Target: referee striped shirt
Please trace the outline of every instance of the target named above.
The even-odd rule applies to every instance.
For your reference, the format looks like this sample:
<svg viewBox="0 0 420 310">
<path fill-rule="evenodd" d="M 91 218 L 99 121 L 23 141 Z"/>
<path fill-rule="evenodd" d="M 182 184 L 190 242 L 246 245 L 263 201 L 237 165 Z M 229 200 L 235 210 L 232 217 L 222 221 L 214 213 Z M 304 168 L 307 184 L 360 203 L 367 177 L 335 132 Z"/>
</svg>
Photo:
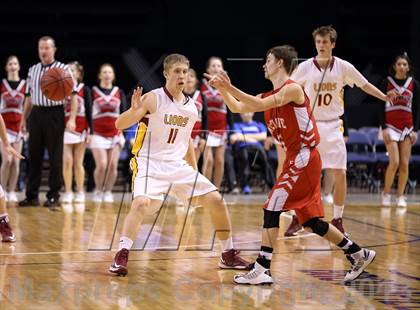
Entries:
<svg viewBox="0 0 420 310">
<path fill-rule="evenodd" d="M 55 67 L 62 68 L 71 72 L 67 65 L 58 61 L 54 61 L 52 64 L 44 65 L 40 62 L 30 67 L 27 78 L 26 91 L 26 96 L 31 96 L 31 102 L 33 106 L 50 107 L 64 105 L 64 100 L 58 101 L 50 100 L 42 93 L 40 84 L 43 74 L 50 69 Z"/>
</svg>

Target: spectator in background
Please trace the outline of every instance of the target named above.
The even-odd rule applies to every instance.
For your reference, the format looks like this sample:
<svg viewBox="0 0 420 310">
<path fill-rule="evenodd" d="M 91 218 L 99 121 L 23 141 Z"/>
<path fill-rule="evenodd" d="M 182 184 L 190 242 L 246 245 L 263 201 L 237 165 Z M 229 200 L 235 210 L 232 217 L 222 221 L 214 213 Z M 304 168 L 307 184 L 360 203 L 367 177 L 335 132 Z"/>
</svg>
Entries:
<svg viewBox="0 0 420 310">
<path fill-rule="evenodd" d="M 228 143 L 225 148 L 225 158 L 224 177 L 225 193 L 236 194 L 242 193 L 241 192 L 241 190 L 238 185 L 236 173 L 235 168 L 235 162 L 234 153 L 232 145 Z"/>
<path fill-rule="evenodd" d="M 264 149 L 268 152 L 274 143 L 276 151 L 277 159 L 276 178 L 276 179 L 280 176 L 282 169 L 284 160 L 286 155 L 285 151 L 281 145 L 275 138 L 270 135 L 264 142 Z"/>
<path fill-rule="evenodd" d="M 204 80 L 201 89 L 206 98 L 208 110 L 208 133 L 205 151 L 204 150 L 203 173 L 218 189 L 220 189 L 224 173 L 225 144 L 227 136 L 227 124 L 231 128 L 233 128 L 233 121 L 232 114 L 227 108 L 219 91 L 211 86 L 205 78 Z M 215 75 L 223 70 L 223 63 L 221 58 L 213 56 L 208 59 L 206 66 L 206 72 L 211 75 Z"/>
<path fill-rule="evenodd" d="M 382 206 L 391 206 L 391 189 L 397 169 L 399 172 L 396 202 L 398 207 L 407 207 L 406 198 L 403 196 L 408 178 L 408 170 L 412 144 L 416 144 L 417 138 L 417 132 L 419 125 L 419 99 L 418 99 L 420 88 L 419 82 L 414 78 L 411 64 L 407 53 L 396 57 L 389 70 L 390 75 L 383 81 L 380 87 L 381 91 L 389 93 L 392 92 L 397 95 L 386 102 L 383 108 L 383 112 L 381 118 L 382 136 L 389 156 L 389 163 L 386 171 L 384 189 L 382 196 Z"/>
<path fill-rule="evenodd" d="M 193 99 L 197 108 L 198 112 L 199 121 L 196 122 L 191 134 L 194 144 L 195 156 L 198 164 L 198 162 L 203 152 L 206 144 L 207 132 L 208 128 L 207 123 L 207 106 L 206 99 L 202 92 L 198 88 L 198 81 L 196 72 L 194 69 L 190 68 L 188 72 L 186 84 L 184 89 L 184 93 L 189 96 Z"/>
<path fill-rule="evenodd" d="M 126 108 L 126 98 L 125 94 L 119 87 L 114 85 L 115 79 L 115 71 L 111 64 L 106 63 L 100 66 L 98 75 L 99 85 L 92 88 L 92 115 L 93 133 L 91 137 L 90 146 L 91 147 L 96 166 L 94 174 L 96 190 L 93 196 L 93 202 L 99 202 L 103 201 L 111 204 L 114 200 L 112 191 L 117 175 L 118 161 L 121 150 L 125 143 L 124 135 L 116 129 L 115 122 L 118 117 Z"/>
<path fill-rule="evenodd" d="M 124 131 L 125 137 L 126 139 L 129 143 L 130 147 L 132 147 L 134 143 L 137 130 L 138 124 L 139 123 L 136 123 Z"/>
<path fill-rule="evenodd" d="M 65 203 L 73 203 L 71 202 L 81 203 L 85 202 L 84 184 L 85 172 L 83 164 L 86 147 L 86 143 L 88 136 L 92 129 L 91 93 L 90 89 L 82 82 L 84 70 L 82 65 L 76 61 L 68 64 L 77 83 L 75 91 L 77 100 L 76 117 L 76 127 L 74 131 L 65 130 L 64 135 L 63 166 L 63 173 L 65 189 L 65 193 L 62 200 Z M 65 124 L 70 117 L 71 103 L 71 99 L 69 96 L 65 101 L 64 107 L 65 113 Z M 73 197 L 72 187 L 73 175 L 73 168 L 74 170 L 77 191 L 75 196 Z"/>
<path fill-rule="evenodd" d="M 264 123 L 253 121 L 253 112 L 241 113 L 242 122 L 235 123 L 233 129 L 233 133 L 230 137 L 230 142 L 234 145 L 236 153 L 238 157 L 238 164 L 240 179 L 240 184 L 242 189 L 242 193 L 246 194 L 250 194 L 252 191 L 249 185 L 250 177 L 250 169 L 252 164 L 259 158 L 264 171 L 266 184 L 271 188 L 274 184 L 274 178 L 263 144 L 267 137 L 267 129 Z"/>
<path fill-rule="evenodd" d="M 0 112 L 3 118 L 6 127 L 8 140 L 11 146 L 20 154 L 22 150 L 22 135 L 20 132 L 20 125 L 22 118 L 26 87 L 26 82 L 19 77 L 20 66 L 18 58 L 14 55 L 7 58 L 5 69 L 7 75 L 7 79 L 2 79 L 0 87 Z M 20 158 L 12 155 L 3 146 L 1 149 L 1 157 L 2 161 L 1 168 L 1 184 L 5 192 L 5 200 L 11 202 L 17 202 L 18 198 L 15 191 L 19 174 Z"/>
</svg>

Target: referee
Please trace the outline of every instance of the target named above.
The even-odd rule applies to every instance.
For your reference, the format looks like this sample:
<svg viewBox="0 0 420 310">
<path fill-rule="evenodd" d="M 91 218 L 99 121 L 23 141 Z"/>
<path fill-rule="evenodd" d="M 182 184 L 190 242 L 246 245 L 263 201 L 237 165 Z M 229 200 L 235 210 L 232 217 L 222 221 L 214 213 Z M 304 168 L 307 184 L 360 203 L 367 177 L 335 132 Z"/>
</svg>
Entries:
<svg viewBox="0 0 420 310">
<path fill-rule="evenodd" d="M 28 73 L 27 82 L 26 97 L 24 105 L 24 115 L 21 126 L 24 133 L 27 127 L 29 135 L 28 148 L 29 152 L 28 156 L 29 168 L 28 178 L 26 188 L 26 198 L 18 203 L 20 207 L 34 206 L 39 206 L 39 199 L 38 197 L 41 180 L 42 166 L 45 147 L 47 149 L 49 158 L 50 172 L 48 181 L 49 185 L 49 189 L 46 195 L 47 200 L 45 201 L 44 206 L 53 208 L 59 206 L 59 194 L 62 184 L 62 169 L 64 122 L 64 101 L 53 101 L 44 96 L 40 87 L 40 81 L 43 74 L 51 68 L 58 67 L 70 71 L 67 65 L 55 60 L 55 56 L 56 48 L 54 39 L 49 36 L 42 36 L 38 42 L 38 53 L 41 61 L 30 68 Z M 66 127 L 70 131 L 74 131 L 75 127 L 75 123 L 77 100 L 74 94 L 72 96 L 71 115 Z M 26 119 L 28 119 L 28 126 L 26 126 Z"/>
</svg>

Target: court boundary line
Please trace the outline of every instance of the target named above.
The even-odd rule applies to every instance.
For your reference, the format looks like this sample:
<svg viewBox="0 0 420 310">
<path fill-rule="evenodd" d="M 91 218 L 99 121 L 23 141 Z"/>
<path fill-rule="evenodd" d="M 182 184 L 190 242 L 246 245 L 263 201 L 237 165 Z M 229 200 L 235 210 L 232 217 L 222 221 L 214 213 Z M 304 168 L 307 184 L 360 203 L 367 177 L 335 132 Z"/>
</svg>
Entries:
<svg viewBox="0 0 420 310">
<path fill-rule="evenodd" d="M 40 262 L 18 263 L 4 264 L 0 264 L 0 266 L 13 266 L 36 265 L 57 265 L 80 264 L 103 263 L 111 263 L 107 260 L 105 261 L 85 261 L 63 262 Z M 157 261 L 176 260 L 190 260 L 199 259 L 218 258 L 219 256 L 218 254 L 210 256 L 190 257 L 174 257 L 156 258 L 134 259 L 130 259 L 130 262 Z M 281 255 L 296 254 L 300 254 L 306 252 L 334 252 L 341 251 L 341 249 L 337 248 L 335 249 L 314 249 L 296 250 L 292 252 L 275 252 L 272 254 Z M 383 247 L 397 245 L 397 244 L 412 243 L 420 241 L 420 238 L 411 240 L 403 241 L 387 244 L 369 246 L 370 248 L 375 247 Z M 248 255 L 242 255 L 245 257 L 254 256 L 254 254 L 250 254 Z M 252 252 L 258 252 L 257 250 Z"/>
</svg>

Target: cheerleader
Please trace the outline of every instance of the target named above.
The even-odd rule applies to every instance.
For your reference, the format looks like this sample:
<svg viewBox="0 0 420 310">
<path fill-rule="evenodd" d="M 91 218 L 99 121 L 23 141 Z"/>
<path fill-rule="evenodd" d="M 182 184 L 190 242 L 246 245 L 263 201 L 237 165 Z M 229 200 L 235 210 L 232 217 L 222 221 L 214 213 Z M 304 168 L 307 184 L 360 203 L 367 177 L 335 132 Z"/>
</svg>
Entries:
<svg viewBox="0 0 420 310">
<path fill-rule="evenodd" d="M 190 67 L 188 73 L 186 85 L 184 89 L 184 93 L 194 99 L 198 112 L 199 117 L 199 121 L 196 122 L 190 137 L 194 140 L 194 147 L 196 160 L 198 161 L 204 149 L 206 143 L 207 129 L 207 106 L 205 97 L 202 92 L 198 88 L 198 81 L 196 71 Z"/>
<path fill-rule="evenodd" d="M 8 113 L 10 113 L 12 100 L 8 96 L 6 92 L 3 92 L 3 87 L 5 87 L 4 80 L 1 86 L 2 88 L 1 100 L 2 112 L 0 116 L 0 136 L 2 143 L 2 147 L 1 149 L 3 162 L 12 156 L 22 160 L 23 156 L 10 144 L 8 136 L 12 136 L 7 131 L 5 124 L 2 117 L 5 104 L 4 105 L 4 100 L 8 102 L 9 112 L 4 112 L 5 117 L 9 117 Z M 0 186 L 0 233 L 2 242 L 15 242 L 16 238 L 10 225 L 10 220 L 8 214 L 7 214 L 5 194 L 1 185 Z M 18 71 L 19 73 L 19 62 L 15 56 L 8 57 L 6 64 L 6 71 L 8 72 L 8 79 L 13 77 L 14 79 L 19 78 Z M 16 98 L 20 98 L 16 93 L 18 88 L 16 86 L 12 89 L 9 88 L 10 96 Z M 12 70 L 16 72 L 14 76 L 9 74 Z M 20 105 L 23 105 L 23 98 Z M 14 185 L 16 185 L 16 176 Z M 15 127 L 19 128 L 20 124 Z M 2 176 L 2 184 L 3 182 L 3 174 Z M 20 100 L 16 99 L 14 100 L 18 101 Z"/>
<path fill-rule="evenodd" d="M 63 203 L 72 203 L 70 202 L 82 203 L 85 201 L 84 184 L 85 171 L 83 165 L 86 146 L 91 128 L 91 93 L 89 88 L 82 82 L 84 73 L 83 66 L 76 61 L 69 63 L 69 66 L 77 83 L 76 90 L 76 96 L 67 98 L 64 105 L 65 113 L 65 124 L 69 120 L 72 101 L 70 99 L 76 100 L 75 104 L 77 104 L 75 123 L 75 131 L 65 130 L 64 135 L 63 164 L 63 173 L 65 189 L 65 193 L 62 198 Z M 74 170 L 76 185 L 76 192 L 74 196 L 72 190 L 73 171 Z"/>
<path fill-rule="evenodd" d="M 96 167 L 94 173 L 94 177 L 96 186 L 96 190 L 93 196 L 93 201 L 98 202 L 102 201 L 110 203 L 114 201 L 113 196 L 111 192 L 117 176 L 117 169 L 120 153 L 125 141 L 123 134 L 115 128 L 115 122 L 119 115 L 125 110 L 126 104 L 126 98 L 124 92 L 118 87 L 114 85 L 115 79 L 115 71 L 111 64 L 106 63 L 100 66 L 98 77 L 99 85 L 92 88 L 92 122 L 93 132 L 90 143 Z"/>
<path fill-rule="evenodd" d="M 20 66 L 18 58 L 15 56 L 11 56 L 7 59 L 5 68 L 7 75 L 7 79 L 2 79 L 0 87 L 0 112 L 4 120 L 6 128 L 8 140 L 11 146 L 19 153 L 22 151 L 22 136 L 19 129 L 23 113 L 23 107 L 25 96 L 26 82 L 19 77 Z M 19 173 L 19 163 L 20 159 L 18 157 L 14 157 L 3 147 L 1 150 L 2 165 L 1 163 L 1 184 L 5 192 L 5 197 L 6 201 L 14 202 L 18 201 L 17 195 L 15 191 Z"/>
<path fill-rule="evenodd" d="M 396 57 L 389 71 L 390 75 L 382 83 L 381 90 L 388 93 L 392 91 L 395 95 L 392 100 L 387 101 L 384 107 L 381 120 L 382 134 L 383 138 L 389 157 L 389 163 L 386 171 L 384 189 L 382 196 L 382 206 L 391 206 L 391 189 L 397 169 L 399 173 L 398 180 L 396 203 L 398 207 L 407 207 L 407 202 L 403 195 L 408 178 L 409 166 L 412 145 L 416 143 L 419 124 L 418 94 L 419 96 L 420 86 L 418 81 L 414 79 L 410 60 L 406 53 Z"/>
<path fill-rule="evenodd" d="M 233 122 L 232 115 L 227 108 L 219 91 L 211 86 L 205 78 L 204 80 L 201 89 L 206 98 L 208 110 L 208 133 L 205 152 L 204 150 L 203 173 L 208 179 L 212 181 L 214 185 L 220 189 L 223 177 L 224 171 L 225 144 L 227 136 L 227 129 L 228 123 L 231 130 L 233 129 Z M 221 58 L 212 56 L 207 62 L 206 69 L 207 74 L 211 75 L 215 75 L 223 70 L 223 64 Z"/>
</svg>

